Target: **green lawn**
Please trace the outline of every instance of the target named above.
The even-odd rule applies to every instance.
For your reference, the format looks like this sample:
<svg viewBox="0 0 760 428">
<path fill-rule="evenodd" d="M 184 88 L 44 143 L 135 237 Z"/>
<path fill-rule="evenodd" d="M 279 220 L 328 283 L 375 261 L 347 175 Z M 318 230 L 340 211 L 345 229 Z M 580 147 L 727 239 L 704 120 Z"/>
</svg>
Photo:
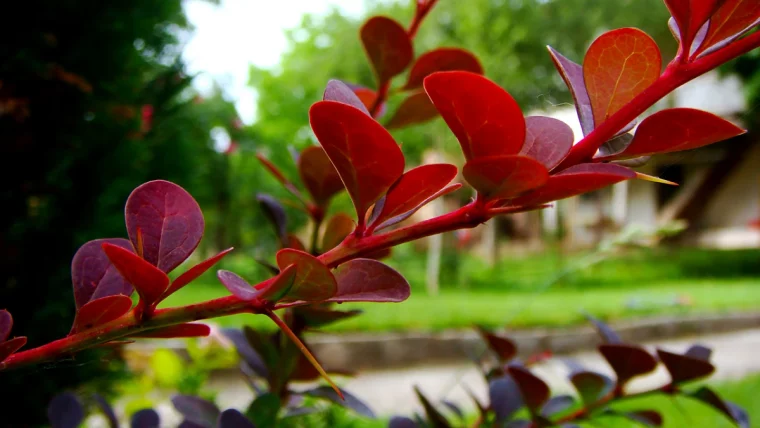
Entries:
<svg viewBox="0 0 760 428">
<path fill-rule="evenodd" d="M 361 308 L 366 312 L 360 316 L 336 324 L 328 330 L 339 331 L 372 331 L 435 330 L 470 327 L 476 323 L 491 326 L 527 327 L 568 325 L 585 322 L 581 311 L 586 311 L 599 317 L 610 320 L 667 314 L 721 313 L 760 310 L 760 278 L 737 279 L 684 280 L 679 282 L 650 283 L 642 287 L 622 286 L 617 288 L 608 286 L 564 289 L 556 286 L 542 292 L 530 291 L 463 291 L 445 290 L 437 297 L 427 296 L 423 291 L 415 290 L 407 302 L 396 304 L 342 304 L 345 309 Z M 207 284 L 199 283 L 190 285 L 168 299 L 163 306 L 184 305 L 222 296 L 228 293 L 221 284 Z M 260 316 L 238 315 L 216 319 L 215 322 L 228 326 L 248 324 L 267 328 L 271 322 Z M 680 297 L 689 301 L 689 306 L 672 306 L 668 304 Z M 629 307 L 632 300 L 639 300 L 640 306 Z"/>
</svg>

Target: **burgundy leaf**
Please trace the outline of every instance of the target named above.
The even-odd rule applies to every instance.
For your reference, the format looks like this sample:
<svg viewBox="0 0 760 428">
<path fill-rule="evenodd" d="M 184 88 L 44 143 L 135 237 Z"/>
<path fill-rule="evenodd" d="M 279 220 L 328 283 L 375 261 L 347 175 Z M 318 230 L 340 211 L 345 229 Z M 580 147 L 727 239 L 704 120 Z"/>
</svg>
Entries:
<svg viewBox="0 0 760 428">
<path fill-rule="evenodd" d="M 671 375 L 672 383 L 677 384 L 686 382 L 706 377 L 710 375 L 715 371 L 715 367 L 708 361 L 688 356 L 668 352 L 658 349 L 657 354 L 660 360 Z"/>
<path fill-rule="evenodd" d="M 413 59 L 413 47 L 405 29 L 398 22 L 386 17 L 377 16 L 369 19 L 360 29 L 360 35 L 362 43 L 378 80 L 380 86 L 405 70 Z"/>
<path fill-rule="evenodd" d="M 327 82 L 328 83 L 323 95 L 323 100 L 340 102 L 354 107 L 368 115 L 370 115 L 368 108 L 350 87 L 341 81 L 332 79 Z"/>
<path fill-rule="evenodd" d="M 604 344 L 599 346 L 599 350 L 616 373 L 618 385 L 624 386 L 628 381 L 634 377 L 652 372 L 657 366 L 657 361 L 654 357 L 641 347 L 622 344 Z"/>
<path fill-rule="evenodd" d="M 233 409 L 228 409 L 221 413 L 218 420 L 218 428 L 256 428 L 254 424 L 245 417 L 242 413 L 237 410 Z"/>
<path fill-rule="evenodd" d="M 466 50 L 458 48 L 439 48 L 434 50 L 427 52 L 419 56 L 412 67 L 407 81 L 403 88 L 405 90 L 410 90 L 420 88 L 423 84 L 423 79 L 434 72 L 451 71 L 467 71 L 479 74 L 483 74 L 483 69 L 477 58 L 470 52 Z"/>
<path fill-rule="evenodd" d="M 336 279 L 327 267 L 315 257 L 305 252 L 291 249 L 283 249 L 278 252 L 276 256 L 278 267 L 282 270 L 291 265 L 295 265 L 297 270 L 294 282 L 286 298 L 290 300 L 323 301 L 328 299 L 336 294 L 337 287 Z"/>
<path fill-rule="evenodd" d="M 419 91 L 411 94 L 403 100 L 393 115 L 386 124 L 386 129 L 397 129 L 413 125 L 421 124 L 430 121 L 438 116 L 438 112 L 428 96 L 424 91 Z"/>
<path fill-rule="evenodd" d="M 175 395 L 171 397 L 172 403 L 177 411 L 185 418 L 185 420 L 204 427 L 215 427 L 220 412 L 217 406 L 213 403 L 204 399 L 190 395 Z"/>
<path fill-rule="evenodd" d="M 406 300 L 410 294 L 410 287 L 407 281 L 394 269 L 378 261 L 369 259 L 353 259 L 339 266 L 335 271 L 335 278 L 337 282 L 337 292 L 328 301 L 345 302 L 349 301 L 358 302 L 400 302 Z"/>
<path fill-rule="evenodd" d="M 515 155 L 505 156 L 482 157 L 467 162 L 463 169 L 463 175 L 466 181 L 481 194 L 489 200 L 506 199 L 518 196 L 528 191 L 539 188 L 546 183 L 549 178 L 548 170 L 539 162 L 527 156 Z"/>
<path fill-rule="evenodd" d="M 709 25 L 705 25 L 697 36 L 695 46 L 706 49 L 699 49 L 698 57 L 701 57 L 721 49 L 759 25 L 760 25 L 760 8 L 757 3 L 750 0 L 742 0 L 744 3 L 733 10 L 733 14 L 738 16 L 735 18 L 732 16 L 729 21 L 723 21 L 731 11 L 729 2 L 724 3 L 724 5 L 709 22 Z M 716 30 L 716 32 L 711 34 L 704 30 Z M 700 35 L 703 37 L 700 41 Z"/>
<path fill-rule="evenodd" d="M 595 160 L 622 159 L 648 155 L 694 149 L 740 135 L 747 132 L 727 121 L 710 113 L 690 108 L 674 108 L 660 111 L 644 119 L 637 129 L 633 139 L 623 151 L 606 157 L 595 158 Z"/>
<path fill-rule="evenodd" d="M 520 153 L 537 160 L 550 170 L 559 164 L 569 152 L 573 145 L 574 139 L 572 128 L 560 120 L 548 117 L 537 116 L 525 117 L 526 127 L 526 139 Z"/>
<path fill-rule="evenodd" d="M 377 96 L 377 92 L 369 88 L 358 85 L 352 84 L 347 84 L 354 92 L 367 109 L 372 108 L 376 100 Z M 387 103 L 383 101 L 375 114 L 374 118 L 379 119 L 383 117 L 387 111 Z"/>
<path fill-rule="evenodd" d="M 151 409 L 143 409 L 134 413 L 131 418 L 130 423 L 130 428 L 160 428 L 160 418 L 158 414 L 155 410 Z"/>
<path fill-rule="evenodd" d="M 291 191 L 295 189 L 297 194 L 297 190 L 291 181 L 281 172 L 279 168 L 266 158 L 263 154 L 257 153 L 256 156 L 257 158 L 277 181 L 278 181 L 287 189 Z"/>
<path fill-rule="evenodd" d="M 571 61 L 552 48 L 548 47 L 549 52 L 558 71 L 568 87 L 573 97 L 579 119 L 584 136 L 589 134 L 595 127 L 591 102 L 586 88 L 582 66 Z"/>
<path fill-rule="evenodd" d="M 306 248 L 302 241 L 296 236 L 290 233 L 287 237 L 287 242 L 284 248 L 288 248 L 297 250 L 302 251 L 306 251 Z"/>
<path fill-rule="evenodd" d="M 48 418 L 52 428 L 78 428 L 84 420 L 85 416 L 84 408 L 78 397 L 74 394 L 70 392 L 64 392 L 53 397 L 48 406 L 47 411 Z"/>
<path fill-rule="evenodd" d="M 27 338 L 23 336 L 19 336 L 1 343 L 0 344 L 0 363 L 6 359 L 27 343 Z"/>
<path fill-rule="evenodd" d="M 578 164 L 550 177 L 545 185 L 525 195 L 510 201 L 512 206 L 535 206 L 589 192 L 603 188 L 622 181 L 635 178 L 636 174 L 627 168 L 618 165 L 606 164 Z"/>
<path fill-rule="evenodd" d="M 132 308 L 132 298 L 122 295 L 113 295 L 92 300 L 80 308 L 77 313 L 72 327 L 71 334 L 81 332 L 117 319 L 127 313 Z"/>
<path fill-rule="evenodd" d="M 633 135 L 629 133 L 624 133 L 607 141 L 598 148 L 598 158 L 612 157 L 613 158 L 626 150 L 633 140 Z"/>
<path fill-rule="evenodd" d="M 622 340 L 618 334 L 606 323 L 586 313 L 585 317 L 593 324 L 599 335 L 603 339 L 604 343 L 613 344 L 618 344 L 622 343 Z"/>
<path fill-rule="evenodd" d="M 171 295 L 200 276 L 217 263 L 226 255 L 233 250 L 233 248 L 229 248 L 210 258 L 205 260 L 189 269 L 174 280 L 162 297 L 162 300 Z"/>
<path fill-rule="evenodd" d="M 451 426 L 444 416 L 435 408 L 426 396 L 423 395 L 423 394 L 417 386 L 415 386 L 414 390 L 418 398 L 422 404 L 425 411 L 426 416 L 432 427 L 439 428 L 450 428 Z"/>
<path fill-rule="evenodd" d="M 735 422 L 741 428 L 750 428 L 749 418 L 747 412 L 743 409 L 731 402 L 724 400 L 708 387 L 701 387 L 700 389 L 690 395 L 694 398 L 707 404 L 724 414 Z"/>
<path fill-rule="evenodd" d="M 218 270 L 217 276 L 221 283 L 236 297 L 244 301 L 251 301 L 257 298 L 261 293 L 261 291 L 254 288 L 246 281 L 238 275 L 230 271 L 224 270 Z"/>
<path fill-rule="evenodd" d="M 104 397 L 99 394 L 93 394 L 93 398 L 96 404 L 100 409 L 104 416 L 108 422 L 109 428 L 119 428 L 119 425 L 117 417 L 112 406 L 108 403 Z"/>
<path fill-rule="evenodd" d="M 548 386 L 542 380 L 531 373 L 527 369 L 511 365 L 508 369 L 509 374 L 515 382 L 519 389 L 524 402 L 532 414 L 537 414 L 542 406 L 546 403 L 550 396 L 550 391 Z"/>
<path fill-rule="evenodd" d="M 587 407 L 594 406 L 600 403 L 608 401 L 613 395 L 615 387 L 615 382 L 607 376 L 598 373 L 587 371 L 578 371 L 569 378 L 578 392 L 583 402 Z"/>
<path fill-rule="evenodd" d="M 457 138 L 468 161 L 480 157 L 508 155 L 516 155 L 521 149 L 525 140 L 525 122 L 519 106 L 505 90 L 481 75 L 460 71 L 434 73 L 424 79 L 424 87 L 431 100 Z"/>
<path fill-rule="evenodd" d="M 374 412 L 363 402 L 355 396 L 344 390 L 342 390 L 343 398 L 339 396 L 333 389 L 327 386 L 321 386 L 309 390 L 303 391 L 302 394 L 313 397 L 325 399 L 344 407 L 352 410 L 358 414 L 368 418 L 375 418 Z"/>
<path fill-rule="evenodd" d="M 508 420 L 523 406 L 523 399 L 519 388 L 511 376 L 503 376 L 489 382 L 489 391 L 490 407 L 496 415 L 496 421 L 501 422 Z"/>
<path fill-rule="evenodd" d="M 725 0 L 665 0 L 665 3 L 678 26 L 680 34 L 679 41 L 681 41 L 683 48 L 688 51 L 697 33 Z"/>
<path fill-rule="evenodd" d="M 400 149 L 387 130 L 374 120 L 356 109 L 341 103 L 330 101 L 319 101 L 310 108 L 310 120 L 313 131 L 338 172 L 349 193 L 356 209 L 360 226 L 364 221 L 364 216 L 370 206 L 378 200 L 403 173 L 404 167 L 404 157 Z"/>
<path fill-rule="evenodd" d="M 286 296 L 290 291 L 295 281 L 297 270 L 297 266 L 294 264 L 286 267 L 272 280 L 271 285 L 261 290 L 260 299 L 275 302 Z"/>
<path fill-rule="evenodd" d="M 427 204 L 441 197 L 454 192 L 462 187 L 462 183 L 455 183 L 444 188 L 433 194 L 411 210 L 405 212 L 389 219 L 378 225 L 375 229 L 375 231 L 381 230 L 399 223 L 410 217 Z M 373 255 L 372 257 L 368 256 L 367 258 L 372 258 L 381 259 L 386 256 Z M 382 199 L 375 205 L 377 206 L 382 204 L 380 203 L 385 201 Z M 386 248 L 387 252 L 390 253 L 391 248 Z M 378 254 L 382 254 L 386 250 L 381 250 Z"/>
<path fill-rule="evenodd" d="M 490 350 L 494 352 L 502 363 L 508 362 L 516 356 L 517 348 L 514 342 L 507 338 L 501 337 L 493 334 L 481 326 L 476 326 L 476 329 L 481 336 L 486 342 Z"/>
<path fill-rule="evenodd" d="M 116 294 L 131 295 L 133 291 L 132 287 L 111 263 L 102 248 L 102 243 L 110 243 L 131 251 L 133 247 L 128 240 L 120 238 L 91 240 L 79 248 L 72 260 L 71 267 L 71 273 L 76 307 L 79 308 L 92 299 Z M 97 297 L 93 296 L 97 293 Z"/>
<path fill-rule="evenodd" d="M 643 411 L 638 411 L 626 413 L 625 416 L 630 419 L 639 423 L 646 425 L 646 426 L 659 427 L 663 425 L 663 418 L 660 413 L 650 410 L 641 410 Z"/>
<path fill-rule="evenodd" d="M 151 330 L 134 335 L 134 337 L 149 338 L 182 338 L 205 337 L 210 334 L 210 328 L 208 325 L 197 323 L 184 323 Z"/>
<path fill-rule="evenodd" d="M 322 238 L 322 244 L 321 246 L 322 252 L 327 252 L 341 243 L 355 228 L 355 223 L 349 216 L 344 213 L 337 213 L 328 221 Z"/>
<path fill-rule="evenodd" d="M 0 310 L 0 343 L 5 341 L 9 337 L 13 324 L 13 319 L 11 314 L 6 310 Z"/>
<path fill-rule="evenodd" d="M 163 271 L 168 273 L 189 257 L 198 245 L 204 232 L 204 221 L 202 213 L 197 203 L 189 193 L 179 186 L 168 181 L 156 180 L 141 185 L 132 192 L 127 201 L 125 211 L 128 234 L 135 249 L 146 260 Z M 138 244 L 138 229 L 142 236 L 142 250 Z"/>
<path fill-rule="evenodd" d="M 102 247 L 111 262 L 126 280 L 134 286 L 141 298 L 147 305 L 151 305 L 159 300 L 169 285 L 169 278 L 164 272 L 132 252 L 121 247 L 107 243 L 103 243 Z"/>
<path fill-rule="evenodd" d="M 558 414 L 566 411 L 570 408 L 575 404 L 575 400 L 572 396 L 568 395 L 558 395 L 560 396 L 555 396 L 549 399 L 541 409 L 540 414 L 546 418 L 550 418 Z"/>
<path fill-rule="evenodd" d="M 287 216 L 283 207 L 277 200 L 269 195 L 260 193 L 255 196 L 265 215 L 274 227 L 277 238 L 283 243 L 287 241 Z"/>
<path fill-rule="evenodd" d="M 338 311 L 320 308 L 312 306 L 302 306 L 296 308 L 297 315 L 304 323 L 307 327 L 316 328 L 324 326 L 345 319 L 354 317 L 363 313 L 361 310 Z"/>
<path fill-rule="evenodd" d="M 454 165 L 446 164 L 429 164 L 417 167 L 403 174 L 390 188 L 387 194 L 374 208 L 371 224 L 380 225 L 392 218 L 402 215 L 409 211 L 417 210 L 433 196 L 439 193 L 457 174 L 457 169 Z"/>
</svg>

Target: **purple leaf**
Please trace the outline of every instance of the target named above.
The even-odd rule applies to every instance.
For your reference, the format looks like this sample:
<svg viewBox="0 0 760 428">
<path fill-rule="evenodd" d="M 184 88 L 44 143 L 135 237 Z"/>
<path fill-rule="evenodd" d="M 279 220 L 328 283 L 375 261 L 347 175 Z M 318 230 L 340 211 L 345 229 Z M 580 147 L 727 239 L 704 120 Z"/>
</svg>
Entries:
<svg viewBox="0 0 760 428">
<path fill-rule="evenodd" d="M 555 167 L 562 161 L 573 146 L 574 136 L 572 129 L 566 124 L 560 120 L 548 117 L 536 116 L 532 116 L 525 119 L 526 125 L 526 137 L 525 142 L 519 154 L 528 156 L 542 163 L 546 168 L 550 170 Z"/>
<path fill-rule="evenodd" d="M 713 351 L 709 348 L 699 344 L 695 344 L 690 347 L 685 353 L 686 356 L 697 359 L 705 361 L 709 361 Z"/>
<path fill-rule="evenodd" d="M 587 371 L 577 371 L 569 378 L 578 392 L 583 402 L 587 406 L 593 406 L 598 403 L 606 401 L 611 398 L 615 387 L 615 382 L 607 376 L 598 373 Z"/>
<path fill-rule="evenodd" d="M 450 410 L 461 419 L 465 419 L 465 415 L 461 408 L 456 404 L 450 401 L 446 400 L 441 400 L 441 404 L 442 404 Z"/>
<path fill-rule="evenodd" d="M 150 263 L 167 273 L 171 271 L 188 258 L 198 245 L 204 232 L 204 220 L 200 207 L 190 194 L 178 185 L 167 181 L 157 180 L 145 183 L 134 190 L 127 200 L 125 212 L 128 235 L 137 253 Z"/>
<path fill-rule="evenodd" d="M 221 283 L 235 296 L 244 301 L 251 301 L 257 298 L 261 294 L 261 290 L 256 289 L 252 286 L 240 276 L 232 272 L 224 270 L 218 270 L 217 276 Z"/>
<path fill-rule="evenodd" d="M 550 396 L 550 391 L 548 385 L 543 381 L 525 368 L 514 366 L 510 366 L 507 370 L 519 389 L 521 395 L 526 406 L 531 412 L 531 414 L 536 414 L 539 410 L 548 400 Z"/>
<path fill-rule="evenodd" d="M 202 426 L 210 428 L 214 428 L 219 417 L 220 411 L 215 404 L 207 400 L 195 396 L 187 395 L 175 395 L 171 397 L 172 403 L 177 411 L 182 414 L 186 421 Z"/>
<path fill-rule="evenodd" d="M 237 410 L 233 409 L 228 409 L 221 413 L 218 420 L 218 428 L 255 428 L 255 425 L 250 421 L 241 413 Z"/>
<path fill-rule="evenodd" d="M 287 216 L 284 209 L 280 203 L 270 195 L 259 193 L 256 197 L 265 215 L 273 225 L 277 236 L 281 243 L 287 243 Z"/>
<path fill-rule="evenodd" d="M 560 395 L 550 398 L 549 401 L 541 408 L 541 414 L 543 417 L 550 418 L 557 414 L 567 411 L 570 408 L 575 404 L 575 400 L 572 396 L 568 395 Z"/>
<path fill-rule="evenodd" d="M 133 414 L 131 418 L 130 425 L 131 428 L 160 428 L 160 418 L 158 414 L 155 410 L 151 409 L 142 409 Z"/>
<path fill-rule="evenodd" d="M 108 421 L 109 428 L 119 428 L 118 420 L 114 411 L 112 407 L 106 400 L 106 399 L 99 394 L 95 393 L 93 396 L 94 401 L 101 410 Z"/>
<path fill-rule="evenodd" d="M 433 427 L 438 428 L 450 428 L 451 426 L 448 422 L 446 418 L 436 409 L 425 395 L 423 395 L 419 388 L 415 385 L 414 390 L 418 398 L 422 404 L 429 422 Z"/>
<path fill-rule="evenodd" d="M 334 272 L 337 283 L 337 291 L 333 297 L 328 300 L 342 302 L 350 301 L 377 302 L 400 302 L 406 300 L 410 294 L 410 287 L 405 278 L 392 268 L 378 261 L 370 259 L 354 259 L 339 266 Z"/>
<path fill-rule="evenodd" d="M 13 320 L 11 314 L 6 310 L 0 310 L 0 343 L 4 342 L 8 337 L 11 331 L 13 324 Z"/>
<path fill-rule="evenodd" d="M 510 419 L 523 405 L 523 400 L 517 385 L 511 377 L 507 375 L 493 380 L 489 384 L 489 388 L 490 406 L 493 410 L 496 416 L 496 420 L 500 422 Z"/>
<path fill-rule="evenodd" d="M 585 316 L 594 326 L 601 337 L 605 343 L 611 344 L 615 344 L 622 343 L 622 339 L 620 337 L 610 326 L 598 319 L 589 314 L 585 314 Z"/>
<path fill-rule="evenodd" d="M 234 344 L 239 355 L 250 368 L 259 376 L 264 379 L 268 378 L 268 370 L 263 360 L 250 343 L 244 332 L 239 329 L 225 329 L 223 331 L 224 335 L 230 339 Z"/>
<path fill-rule="evenodd" d="M 592 108 L 590 98 L 587 91 L 582 66 L 569 60 L 549 46 L 548 49 L 555 66 L 571 92 L 574 99 L 577 112 L 581 125 L 584 136 L 589 134 L 595 127 Z"/>
<path fill-rule="evenodd" d="M 394 416 L 389 420 L 388 428 L 418 428 L 419 426 L 415 421 L 407 417 L 398 416 Z"/>
<path fill-rule="evenodd" d="M 340 80 L 330 79 L 328 83 L 323 95 L 323 100 L 330 101 L 335 101 L 350 105 L 364 112 L 365 114 L 370 115 L 370 114 L 367 108 L 361 100 L 349 86 Z"/>
<path fill-rule="evenodd" d="M 345 399 L 341 399 L 331 387 L 325 386 L 321 386 L 319 387 L 302 392 L 302 394 L 313 397 L 322 398 L 344 407 L 350 409 L 363 416 L 370 418 L 375 418 L 374 412 L 363 402 L 355 396 L 342 389 L 341 391 Z"/>
<path fill-rule="evenodd" d="M 122 294 L 130 297 L 133 292 L 133 288 L 112 264 L 103 250 L 102 243 L 109 243 L 133 251 L 132 245 L 128 240 L 121 238 L 112 238 L 108 239 L 99 239 L 90 241 L 80 247 L 72 260 L 71 267 L 71 273 L 75 303 L 77 310 L 91 300 L 112 295 Z"/>
<path fill-rule="evenodd" d="M 637 376 L 647 374 L 656 369 L 657 365 L 657 360 L 643 348 L 636 346 L 621 344 L 605 344 L 599 346 L 599 351 L 604 357 L 617 375 L 617 384 L 623 386 L 631 379 Z"/>
<path fill-rule="evenodd" d="M 57 395 L 52 399 L 48 406 L 47 413 L 52 428 L 78 428 L 84 420 L 84 409 L 80 401 L 76 395 L 70 392 L 66 392 Z"/>
<path fill-rule="evenodd" d="M 623 152 L 630 144 L 633 140 L 633 135 L 628 133 L 624 133 L 617 136 L 610 140 L 609 140 L 600 146 L 598 154 L 600 157 L 604 157 L 613 156 Z"/>
<path fill-rule="evenodd" d="M 690 395 L 694 398 L 707 404 L 729 417 L 741 428 L 749 428 L 750 426 L 748 415 L 746 411 L 735 404 L 722 399 L 713 391 L 707 387 L 703 387 Z"/>
</svg>

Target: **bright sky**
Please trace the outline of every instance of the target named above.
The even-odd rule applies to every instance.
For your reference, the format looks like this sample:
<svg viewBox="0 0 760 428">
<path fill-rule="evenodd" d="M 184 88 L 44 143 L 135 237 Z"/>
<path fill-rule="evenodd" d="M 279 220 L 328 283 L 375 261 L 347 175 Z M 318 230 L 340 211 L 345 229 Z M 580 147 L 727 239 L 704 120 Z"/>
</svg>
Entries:
<svg viewBox="0 0 760 428">
<path fill-rule="evenodd" d="M 304 13 L 325 14 L 333 7 L 337 7 L 345 13 L 356 16 L 362 15 L 365 9 L 364 0 L 221 0 L 218 6 L 204 0 L 186 0 L 184 5 L 188 18 L 196 30 L 185 44 L 184 57 L 192 74 L 201 73 L 194 82 L 199 91 L 210 91 L 214 80 L 222 85 L 230 99 L 234 100 L 241 118 L 246 123 L 251 123 L 255 117 L 255 93 L 247 84 L 250 63 L 262 67 L 271 67 L 277 64 L 286 47 L 284 31 L 299 24 Z"/>
</svg>

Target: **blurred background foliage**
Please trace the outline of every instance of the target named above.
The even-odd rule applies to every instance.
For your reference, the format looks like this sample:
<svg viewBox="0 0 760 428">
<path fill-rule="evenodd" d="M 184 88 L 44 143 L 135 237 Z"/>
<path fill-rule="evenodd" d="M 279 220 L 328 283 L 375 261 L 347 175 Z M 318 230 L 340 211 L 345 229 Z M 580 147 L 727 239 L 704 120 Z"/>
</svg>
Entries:
<svg viewBox="0 0 760 428">
<path fill-rule="evenodd" d="M 131 189 L 146 181 L 159 178 L 173 181 L 188 189 L 198 200 L 207 216 L 206 236 L 197 257 L 234 245 L 238 250 L 223 266 L 255 279 L 266 274 L 250 258 L 272 256 L 276 243 L 255 201 L 255 194 L 262 191 L 288 199 L 283 190 L 264 172 L 252 154 L 262 151 L 294 179 L 297 175 L 288 146 L 300 149 L 314 143 L 308 126 L 307 108 L 320 97 L 328 79 L 337 78 L 371 87 L 373 78 L 357 35 L 363 19 L 345 16 L 336 10 L 325 16 L 305 16 L 299 26 L 288 32 L 289 45 L 278 66 L 270 69 L 251 68 L 250 83 L 257 91 L 257 121 L 249 127 L 241 123 L 233 105 L 218 90 L 202 97 L 192 86 L 181 57 L 180 33 L 191 31 L 179 0 L 112 2 L 85 0 L 33 0 L 16 4 L 12 20 L 0 28 L 0 152 L 7 165 L 1 169 L 0 305 L 15 314 L 15 333 L 29 335 L 29 348 L 66 335 L 74 312 L 69 275 L 70 260 L 79 245 L 92 238 L 124 236 L 123 205 Z M 415 48 L 417 55 L 437 46 L 457 46 L 472 50 L 481 60 L 489 77 L 510 91 L 526 112 L 571 101 L 545 50 L 547 43 L 577 62 L 593 37 L 608 29 L 631 25 L 644 29 L 658 41 L 667 59 L 676 48 L 666 26 L 667 12 L 661 0 L 442 0 L 421 29 Z M 96 378 L 104 381 L 96 387 L 105 393 L 107 375 L 121 373 L 121 364 L 106 351 L 91 351 L 69 361 L 1 375 L 4 388 L 16 392 L 3 398 L 3 407 L 16 409 L 13 414 L 45 418 L 42 410 L 53 393 Z M 455 153 L 459 148 L 441 120 L 395 133 L 412 165 L 420 162 L 423 152 L 431 146 Z M 366 16 L 383 13 L 408 23 L 414 9 L 411 1 L 369 2 Z M 757 54 L 735 63 L 736 70 L 750 82 L 756 106 L 760 95 Z M 288 207 L 295 227 L 305 224 L 306 217 Z M 344 196 L 333 203 L 333 209 L 348 208 L 350 203 Z M 398 260 L 412 248 L 402 248 Z"/>
</svg>

